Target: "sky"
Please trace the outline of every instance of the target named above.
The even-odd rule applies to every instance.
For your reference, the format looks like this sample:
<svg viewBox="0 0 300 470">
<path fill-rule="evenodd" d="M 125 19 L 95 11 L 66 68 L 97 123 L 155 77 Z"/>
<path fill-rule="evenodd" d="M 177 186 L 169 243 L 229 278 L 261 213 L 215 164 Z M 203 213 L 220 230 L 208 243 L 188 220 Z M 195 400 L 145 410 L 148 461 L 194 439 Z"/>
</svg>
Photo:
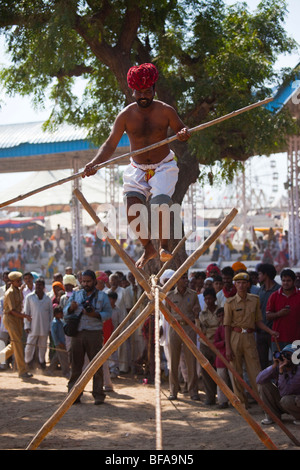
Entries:
<svg viewBox="0 0 300 470">
<path fill-rule="evenodd" d="M 50 103 L 46 103 L 44 110 L 37 111 L 33 107 L 29 98 L 24 98 L 17 96 L 10 98 L 0 89 L 0 100 L 1 104 L 0 115 L 0 125 L 28 122 L 33 122 L 46 120 L 49 116 L 51 107 Z M 300 30 L 299 26 L 300 10 L 300 0 L 288 0 L 288 8 L 289 12 L 286 21 L 285 28 L 289 35 L 300 45 Z M 276 65 L 277 68 L 288 67 L 295 67 L 300 61 L 300 48 L 298 53 L 286 56 L 280 56 Z M 2 190 L 12 185 L 28 176 L 28 172 L 24 177 L 24 173 L 5 174 L 5 178 L 1 178 Z M 4 52 L 4 45 L 3 38 L 0 38 L 0 63 L 8 63 L 9 59 Z M 247 3 L 250 10 L 254 10 L 260 2 L 260 0 L 248 0 Z M 237 2 L 230 0 L 224 0 L 229 6 Z"/>
</svg>

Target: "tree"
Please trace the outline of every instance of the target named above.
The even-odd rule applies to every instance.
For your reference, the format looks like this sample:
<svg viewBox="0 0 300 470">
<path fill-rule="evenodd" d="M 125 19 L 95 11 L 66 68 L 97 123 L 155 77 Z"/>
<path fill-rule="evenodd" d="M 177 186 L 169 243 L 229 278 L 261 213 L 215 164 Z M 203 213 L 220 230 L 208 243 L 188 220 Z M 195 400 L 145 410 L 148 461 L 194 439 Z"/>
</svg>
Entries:
<svg viewBox="0 0 300 470">
<path fill-rule="evenodd" d="M 0 4 L 0 31 L 4 34 L 12 65 L 1 70 L 0 79 L 8 94 L 32 95 L 35 106 L 42 106 L 48 92 L 54 104 L 52 112 L 46 124 L 50 128 L 64 121 L 88 128 L 94 142 L 99 145 L 106 137 L 117 112 L 133 100 L 126 81 L 127 70 L 136 63 L 155 62 L 160 72 L 157 93 L 158 98 L 174 106 L 185 123 L 191 127 L 225 114 L 271 95 L 273 87 L 289 75 L 290 71 L 275 71 L 274 66 L 278 54 L 291 52 L 296 45 L 287 35 L 283 27 L 286 8 L 286 0 L 263 0 L 253 14 L 249 12 L 245 3 L 227 7 L 222 0 L 76 0 L 25 0 L 18 2 L 2 0 Z M 208 174 L 210 181 L 217 168 L 222 179 L 231 180 L 238 162 L 259 154 L 270 154 L 284 148 L 287 135 L 294 131 L 294 124 L 286 109 L 276 116 L 262 107 L 196 134 L 186 145 L 176 141 L 172 145 L 178 158 L 180 173 L 174 197 L 175 202 L 181 202 L 190 184 L 199 178 L 199 163 L 206 166 L 200 171 Z M 74 84 L 79 78 L 84 80 L 85 86 L 81 99 L 74 95 Z"/>
</svg>

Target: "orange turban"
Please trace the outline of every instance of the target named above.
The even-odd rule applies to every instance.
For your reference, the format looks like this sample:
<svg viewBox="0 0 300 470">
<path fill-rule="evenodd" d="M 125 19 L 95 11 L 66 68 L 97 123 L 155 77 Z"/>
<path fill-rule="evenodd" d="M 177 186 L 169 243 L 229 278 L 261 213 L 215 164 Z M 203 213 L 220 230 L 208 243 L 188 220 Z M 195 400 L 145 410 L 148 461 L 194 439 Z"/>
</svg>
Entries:
<svg viewBox="0 0 300 470">
<path fill-rule="evenodd" d="M 243 270 L 247 271 L 247 270 L 246 266 L 242 263 L 238 261 L 232 264 L 232 268 L 234 271 Z"/>
<path fill-rule="evenodd" d="M 127 74 L 127 82 L 129 87 L 136 90 L 140 90 L 152 87 L 158 79 L 158 71 L 155 65 L 149 63 L 145 63 L 139 66 L 134 66 L 130 68 Z"/>
</svg>

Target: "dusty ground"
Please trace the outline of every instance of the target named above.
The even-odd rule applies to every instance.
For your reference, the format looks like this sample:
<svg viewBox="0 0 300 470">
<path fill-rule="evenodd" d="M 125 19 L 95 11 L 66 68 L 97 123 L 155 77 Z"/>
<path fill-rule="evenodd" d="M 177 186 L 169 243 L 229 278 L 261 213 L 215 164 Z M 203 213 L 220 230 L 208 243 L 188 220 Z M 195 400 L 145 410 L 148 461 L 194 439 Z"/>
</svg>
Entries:
<svg viewBox="0 0 300 470">
<path fill-rule="evenodd" d="M 107 394 L 106 403 L 101 406 L 95 406 L 91 393 L 91 383 L 87 384 L 81 404 L 71 406 L 61 419 L 40 444 L 38 450 L 108 450 L 113 451 L 156 450 L 155 386 L 143 384 L 142 377 L 123 376 L 114 380 L 114 391 Z M 168 384 L 163 382 L 161 392 L 162 426 L 162 447 L 164 451 L 177 450 L 267 450 L 265 446 L 254 431 L 233 407 L 220 411 L 216 406 L 210 407 L 204 405 L 204 393 L 200 392 L 201 402 L 193 402 L 185 395 L 179 395 L 179 400 L 170 403 L 168 399 Z M 33 379 L 23 382 L 14 371 L 1 372 L 0 379 L 1 386 L 0 421 L 1 427 L 0 450 L 24 450 L 39 430 L 57 409 L 66 395 L 66 379 L 59 376 L 50 377 L 35 371 Z M 279 427 L 274 425 L 262 428 L 279 450 L 299 450 Z M 286 415 L 285 424 L 298 440 L 300 440 L 300 426 L 295 426 L 290 417 Z M 249 412 L 259 424 L 264 415 L 258 404 L 253 404 Z"/>
</svg>

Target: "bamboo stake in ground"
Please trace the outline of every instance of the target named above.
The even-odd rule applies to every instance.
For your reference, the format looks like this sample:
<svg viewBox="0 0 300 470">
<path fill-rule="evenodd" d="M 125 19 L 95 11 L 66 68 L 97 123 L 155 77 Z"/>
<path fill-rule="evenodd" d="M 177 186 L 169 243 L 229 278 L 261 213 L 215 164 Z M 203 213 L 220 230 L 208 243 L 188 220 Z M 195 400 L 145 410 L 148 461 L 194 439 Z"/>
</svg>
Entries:
<svg viewBox="0 0 300 470">
<path fill-rule="evenodd" d="M 237 372 L 234 368 L 221 353 L 215 346 L 211 341 L 209 341 L 200 328 L 197 327 L 167 296 L 165 300 L 170 307 L 177 313 L 181 316 L 181 317 L 196 333 L 218 357 L 222 360 L 224 364 L 228 369 L 251 395 L 268 415 L 277 423 L 280 427 L 296 446 L 300 446 L 300 442 L 296 438 L 286 427 L 282 422 L 269 408 L 263 401 L 254 391 L 243 379 Z"/>
<path fill-rule="evenodd" d="M 68 410 L 84 389 L 86 385 L 91 379 L 95 373 L 118 347 L 138 328 L 154 310 L 153 302 L 151 302 L 127 328 L 126 330 L 122 332 L 122 336 L 117 338 L 108 345 L 106 344 L 104 350 L 101 350 L 92 360 L 83 372 L 74 386 L 70 391 L 67 396 L 56 411 L 42 427 L 38 432 L 30 443 L 26 450 L 35 450 L 62 417 Z M 226 228 L 233 219 L 237 213 L 237 209 L 233 209 L 224 219 L 215 230 L 196 251 L 194 254 L 189 256 L 185 263 L 186 272 L 209 247 L 219 236 L 222 231 Z M 177 282 L 178 277 L 174 274 L 164 286 L 162 290 L 165 295 Z M 179 278 L 184 274 L 181 267 Z M 135 275 L 137 269 L 135 267 L 133 274 Z M 150 289 L 147 283 L 147 292 Z"/>
<path fill-rule="evenodd" d="M 252 417 L 241 403 L 237 396 L 235 395 L 227 385 L 218 375 L 215 370 L 203 354 L 199 351 L 194 343 L 175 319 L 165 305 L 161 301 L 160 308 L 167 321 L 194 355 L 201 365 L 220 388 L 240 414 L 242 416 L 255 432 L 264 445 L 270 450 L 278 450 L 277 448 L 270 438 L 261 428 L 258 424 Z"/>
<path fill-rule="evenodd" d="M 234 117 L 240 114 L 261 106 L 273 101 L 274 98 L 267 98 L 267 99 L 254 103 L 238 110 L 236 110 L 226 115 L 215 119 L 206 123 L 201 124 L 189 130 L 191 134 L 200 131 Z M 54 183 L 51 183 L 31 191 L 23 195 L 20 195 L 4 202 L 0 203 L 0 208 L 4 207 L 29 197 L 38 193 L 74 180 L 82 176 L 84 172 L 84 170 L 62 179 Z M 105 166 L 116 163 L 128 158 L 136 156 L 172 142 L 178 138 L 174 135 L 157 143 L 153 144 L 141 149 L 133 151 L 117 157 L 115 157 L 95 167 L 97 171 Z"/>
</svg>

